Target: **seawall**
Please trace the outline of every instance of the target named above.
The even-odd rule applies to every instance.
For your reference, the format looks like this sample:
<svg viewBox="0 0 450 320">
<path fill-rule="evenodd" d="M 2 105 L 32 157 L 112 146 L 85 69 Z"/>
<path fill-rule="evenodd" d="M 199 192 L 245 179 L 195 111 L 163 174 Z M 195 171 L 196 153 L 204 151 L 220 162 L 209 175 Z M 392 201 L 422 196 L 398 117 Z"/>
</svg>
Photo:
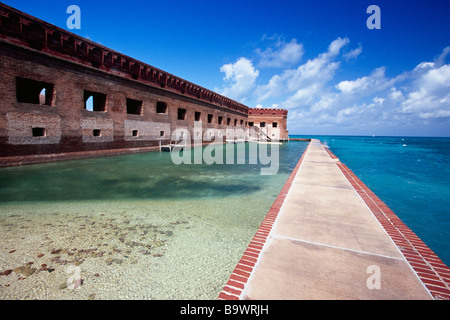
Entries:
<svg viewBox="0 0 450 320">
<path fill-rule="evenodd" d="M 273 300 L 317 300 L 326 299 L 351 300 L 355 299 L 372 300 L 446 300 L 450 299 L 450 269 L 344 164 L 327 148 L 317 140 L 312 140 L 230 277 L 218 299 Z"/>
<path fill-rule="evenodd" d="M 241 140 L 249 135 L 249 113 L 255 126 L 261 126 L 263 134 L 274 140 L 286 140 L 288 135 L 286 120 L 288 111 L 283 109 L 256 109 L 252 109 L 238 102 L 176 76 L 77 35 L 6 5 L 0 2 L 0 89 L 2 96 L 0 103 L 0 166 L 25 164 L 67 159 L 145 151 L 153 147 L 181 141 L 184 136 L 189 136 L 193 141 L 201 136 L 207 141 Z"/>
</svg>

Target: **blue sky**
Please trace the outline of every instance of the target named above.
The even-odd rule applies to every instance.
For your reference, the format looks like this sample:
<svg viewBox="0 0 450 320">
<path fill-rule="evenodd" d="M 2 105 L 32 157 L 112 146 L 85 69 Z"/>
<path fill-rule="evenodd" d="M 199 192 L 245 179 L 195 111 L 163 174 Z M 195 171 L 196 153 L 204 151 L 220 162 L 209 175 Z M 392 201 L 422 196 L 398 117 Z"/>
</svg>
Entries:
<svg viewBox="0 0 450 320">
<path fill-rule="evenodd" d="M 287 1 L 283 0 L 171 1 L 99 1 L 72 0 L 46 1 L 15 0 L 3 2 L 18 9 L 66 29 L 67 14 L 66 10 L 69 5 L 78 5 L 81 9 L 81 30 L 72 30 L 77 34 L 239 101 L 251 107 L 279 107 L 289 109 L 288 125 L 291 134 L 393 135 L 450 136 L 450 0 L 415 1 L 411 0 L 343 0 Z M 378 5 L 381 10 L 381 30 L 369 30 L 365 23 L 370 16 L 366 11 L 370 5 Z"/>
</svg>

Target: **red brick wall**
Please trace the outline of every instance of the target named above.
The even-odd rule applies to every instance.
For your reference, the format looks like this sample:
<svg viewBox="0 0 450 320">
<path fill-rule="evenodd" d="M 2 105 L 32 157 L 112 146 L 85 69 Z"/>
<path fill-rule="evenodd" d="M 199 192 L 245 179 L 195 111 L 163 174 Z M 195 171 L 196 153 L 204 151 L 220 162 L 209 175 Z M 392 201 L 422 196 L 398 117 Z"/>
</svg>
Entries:
<svg viewBox="0 0 450 320">
<path fill-rule="evenodd" d="M 26 49 L 0 43 L 1 52 L 0 89 L 3 98 L 0 102 L 0 156 L 7 156 L 96 150 L 145 147 L 158 145 L 160 140 L 168 142 L 175 128 L 187 128 L 192 135 L 194 124 L 195 112 L 200 112 L 204 130 L 211 128 L 224 130 L 230 127 L 226 125 L 228 117 L 231 121 L 231 125 L 234 129 L 234 119 L 238 120 L 236 128 L 245 128 L 247 121 L 247 114 L 218 107 L 190 97 L 183 96 L 128 79 L 110 75 L 103 71 L 89 68 Z M 16 77 L 35 80 L 53 84 L 54 91 L 52 106 L 18 102 L 16 96 Z M 96 112 L 85 110 L 84 90 L 106 94 L 106 112 Z M 143 101 L 141 115 L 127 114 L 126 98 Z M 41 127 L 46 129 L 46 137 L 32 137 L 32 127 Z M 167 114 L 159 114 L 155 111 L 158 100 L 167 103 Z M 186 120 L 178 120 L 178 108 L 186 109 Z M 93 129 L 101 130 L 101 137 L 93 137 Z M 208 125 L 207 114 L 213 114 L 213 123 Z M 223 116 L 223 125 L 218 124 L 218 116 Z M 132 137 L 133 130 L 138 130 L 138 136 Z M 163 130 L 164 136 L 160 137 Z"/>
<path fill-rule="evenodd" d="M 269 138 L 273 139 L 278 137 L 279 140 L 289 140 L 289 134 L 287 128 L 287 117 L 288 111 L 283 109 L 262 109 L 254 108 L 249 110 L 249 115 L 248 119 L 249 123 L 252 123 L 266 134 Z M 261 122 L 263 122 L 267 125 L 265 127 L 261 127 Z M 277 126 L 275 129 L 272 125 L 277 122 Z"/>
<path fill-rule="evenodd" d="M 195 113 L 200 112 L 203 131 L 210 128 L 219 129 L 225 138 L 227 129 L 247 129 L 249 108 L 237 102 L 163 71 L 102 46 L 0 3 L 0 91 L 2 95 L 0 102 L 0 157 L 7 157 L 107 150 L 119 150 L 150 147 L 169 142 L 173 131 L 179 128 L 187 128 L 193 137 Z M 267 123 L 278 122 L 280 138 L 287 139 L 286 119 L 288 111 L 280 109 L 267 109 L 264 116 Z M 41 100 L 42 104 L 38 104 L 39 98 L 30 101 L 17 92 L 27 82 L 25 93 L 37 90 L 28 80 L 44 83 L 51 98 Z M 106 94 L 105 110 L 91 111 L 85 109 L 85 91 Z M 141 115 L 127 113 L 126 99 L 142 101 Z M 165 115 L 156 112 L 156 102 L 165 102 L 168 107 Z M 178 120 L 179 108 L 187 110 L 185 120 Z M 33 136 L 33 128 L 43 128 L 44 136 Z M 208 114 L 214 115 L 212 123 L 208 123 Z M 217 123 L 220 116 L 223 120 L 222 124 Z M 24 79 L 17 83 L 17 77 Z M 254 121 L 259 121 L 255 115 Z"/>
</svg>

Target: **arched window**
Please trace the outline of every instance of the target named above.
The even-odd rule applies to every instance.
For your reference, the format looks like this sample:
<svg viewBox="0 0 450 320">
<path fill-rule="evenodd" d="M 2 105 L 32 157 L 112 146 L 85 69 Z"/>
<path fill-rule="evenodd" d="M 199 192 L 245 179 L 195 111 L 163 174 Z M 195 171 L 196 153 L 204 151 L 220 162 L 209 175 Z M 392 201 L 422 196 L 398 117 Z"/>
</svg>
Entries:
<svg viewBox="0 0 450 320">
<path fill-rule="evenodd" d="M 94 104 L 94 99 L 92 95 L 88 97 L 85 103 L 85 109 L 88 111 L 94 111 L 93 102 Z"/>
<path fill-rule="evenodd" d="M 43 88 L 40 93 L 39 96 L 39 104 L 41 105 L 45 105 L 46 103 L 46 88 Z"/>
</svg>

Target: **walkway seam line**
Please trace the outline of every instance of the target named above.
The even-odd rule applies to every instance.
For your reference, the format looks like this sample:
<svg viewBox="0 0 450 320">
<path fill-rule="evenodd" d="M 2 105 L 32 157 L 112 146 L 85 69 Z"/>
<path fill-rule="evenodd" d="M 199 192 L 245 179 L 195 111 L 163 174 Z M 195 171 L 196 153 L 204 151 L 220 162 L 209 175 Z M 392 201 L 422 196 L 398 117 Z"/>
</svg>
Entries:
<svg viewBox="0 0 450 320">
<path fill-rule="evenodd" d="M 252 238 L 237 265 L 232 272 L 228 281 L 218 296 L 218 300 L 241 300 L 248 287 L 249 281 L 258 265 L 261 259 L 263 250 L 267 245 L 271 238 L 273 231 L 290 190 L 299 170 L 302 166 L 305 157 L 310 147 L 312 142 L 310 142 L 303 153 L 300 159 L 288 178 L 275 201 L 274 202 L 263 220 L 259 228 L 255 231 L 255 236 L 259 233 L 262 227 L 267 233 L 267 229 L 270 229 L 263 246 L 259 249 L 251 249 L 253 254 L 257 250 L 257 256 L 255 265 L 252 267 L 250 272 L 244 271 L 240 268 L 240 261 L 243 259 L 254 242 L 254 238 Z M 233 286 L 234 282 L 245 285 L 243 289 L 238 289 L 236 293 L 230 293 L 226 288 L 228 287 L 237 288 Z M 238 276 L 240 281 L 232 280 L 237 278 Z"/>
<path fill-rule="evenodd" d="M 369 211 L 371 215 L 375 222 L 379 225 L 390 241 L 394 246 L 398 252 L 404 259 L 398 259 L 405 261 L 410 269 L 411 269 L 413 273 L 420 282 L 427 292 L 433 297 L 433 295 L 423 282 L 421 278 L 413 268 L 408 260 L 400 249 L 391 236 L 374 214 L 372 210 L 368 205 L 366 201 L 356 189 L 353 185 L 349 179 L 344 173 L 340 165 L 338 164 L 343 164 L 338 158 L 338 162 L 336 164 L 339 170 L 342 175 L 350 184 L 357 195 L 364 205 Z M 327 148 L 327 152 L 332 156 L 335 155 Z M 375 202 L 376 206 L 381 210 Z M 363 193 L 368 196 L 366 192 Z"/>
<path fill-rule="evenodd" d="M 284 193 L 283 202 L 279 209 L 276 217 L 272 227 L 263 247 L 260 252 L 256 263 L 251 272 L 239 298 L 241 299 L 247 290 L 251 279 L 253 276 L 255 271 L 260 263 L 262 255 L 263 250 L 273 241 L 273 234 L 276 227 L 277 222 L 278 222 L 286 202 L 289 197 L 290 192 L 293 184 L 298 177 L 298 173 L 301 169 L 305 161 L 306 155 L 309 149 L 310 144 L 309 143 L 298 163 L 292 172 L 286 183 L 289 187 L 288 191 Z"/>
<path fill-rule="evenodd" d="M 345 251 L 352 252 L 365 255 L 370 255 L 375 256 L 402 261 L 406 261 L 406 258 L 401 258 L 384 255 L 370 252 L 352 249 L 336 246 L 323 243 L 304 240 L 287 236 L 279 235 L 274 235 L 273 238 L 276 238 L 289 240 L 293 241 L 306 243 L 314 245 L 326 247 Z"/>
<path fill-rule="evenodd" d="M 389 207 L 355 175 L 352 171 L 333 154 L 330 149 L 324 146 L 330 157 L 339 160 L 335 163 L 341 172 L 368 208 L 372 215 L 378 222 L 404 258 L 408 265 L 432 297 L 436 299 L 450 300 L 450 282 L 444 279 L 450 279 L 450 268 L 444 264 L 440 258 L 408 227 L 404 223 Z M 418 273 L 421 268 L 426 272 L 426 268 L 440 280 L 439 284 L 432 280 Z M 405 255 L 406 252 L 410 252 L 412 257 L 413 253 L 420 260 L 415 263 L 414 259 Z M 399 235 L 393 235 L 396 231 Z M 447 275 L 445 278 L 441 273 Z M 428 259 L 423 255 L 428 255 Z M 433 264 L 437 265 L 436 268 Z M 439 270 L 442 270 L 440 274 Z"/>
</svg>

